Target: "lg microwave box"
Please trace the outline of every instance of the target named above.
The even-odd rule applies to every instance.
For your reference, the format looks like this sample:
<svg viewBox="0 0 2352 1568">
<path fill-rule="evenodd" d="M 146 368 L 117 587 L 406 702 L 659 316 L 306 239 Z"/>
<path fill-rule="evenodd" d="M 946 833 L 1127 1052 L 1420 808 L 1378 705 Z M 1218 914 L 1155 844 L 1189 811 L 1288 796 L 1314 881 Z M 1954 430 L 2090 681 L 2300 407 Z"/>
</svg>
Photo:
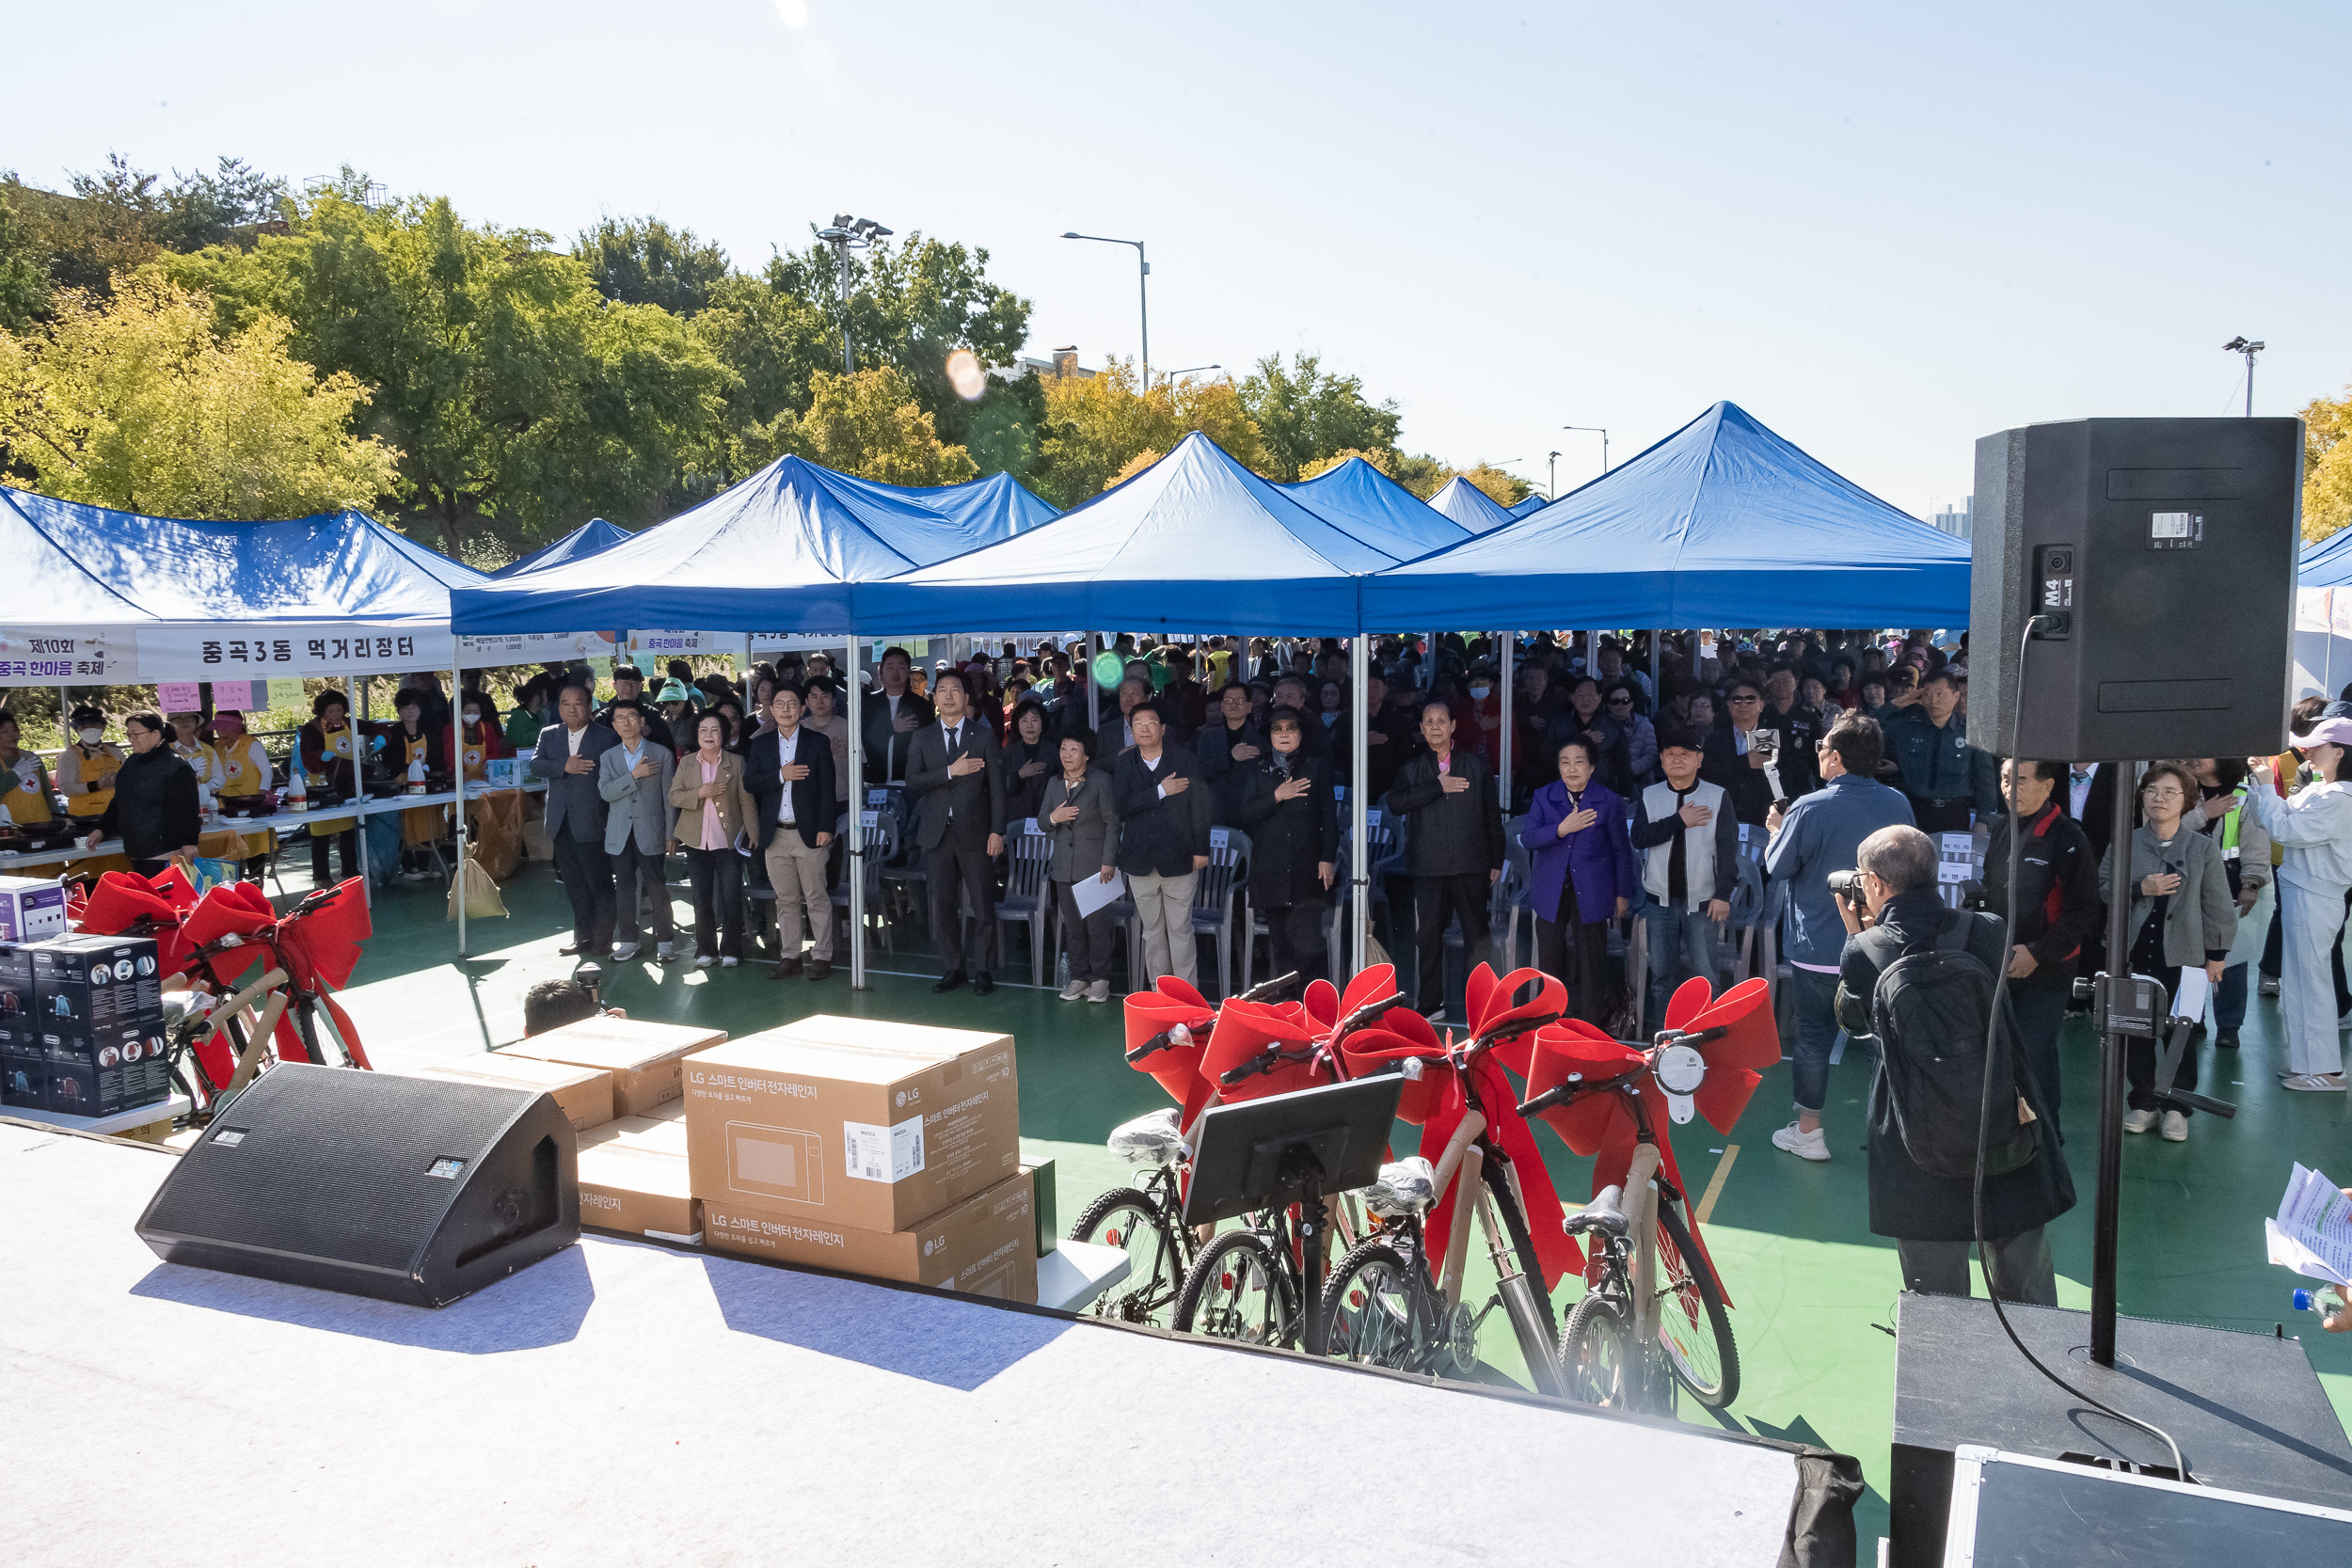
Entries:
<svg viewBox="0 0 2352 1568">
<path fill-rule="evenodd" d="M 484 1082 L 549 1093 L 577 1132 L 612 1121 L 612 1075 L 600 1069 L 576 1067 L 492 1052 L 460 1056 L 421 1069 L 421 1075 L 469 1082 Z"/>
<path fill-rule="evenodd" d="M 583 1225 L 680 1243 L 700 1243 L 703 1230 L 699 1202 L 691 1196 L 687 1163 L 682 1153 L 665 1153 L 612 1140 L 591 1145 L 583 1140 L 579 1151 L 578 1165 L 581 1220 Z"/>
<path fill-rule="evenodd" d="M 683 1161 L 688 1153 L 687 1131 L 682 1116 L 677 1117 L 624 1117 L 581 1133 L 579 1141 L 582 1148 L 605 1143 L 617 1143 L 644 1151 L 670 1155 Z"/>
<path fill-rule="evenodd" d="M 46 940 L 30 945 L 35 1014 L 45 1030 L 70 1027 L 84 1030 L 158 1023 L 161 1019 L 161 984 L 154 941 L 139 937 L 72 935 Z"/>
<path fill-rule="evenodd" d="M 705 1244 L 715 1250 L 957 1291 L 964 1293 L 1034 1304 L 1037 1291 L 1037 1259 L 1032 1172 L 1024 1169 L 905 1230 L 881 1231 L 707 1199 L 703 1208 Z"/>
<path fill-rule="evenodd" d="M 899 1231 L 1012 1176 L 1018 1168 L 1018 1108 L 1011 1037 L 818 1015 L 696 1053 L 684 1061 L 689 1156 L 695 1196 L 711 1204 L 885 1233 Z"/>
<path fill-rule="evenodd" d="M 67 933 L 66 893 L 60 880 L 0 876 L 0 942 L 28 942 Z"/>
<path fill-rule="evenodd" d="M 569 1024 L 503 1048 L 499 1054 L 603 1069 L 612 1076 L 614 1117 L 643 1117 L 664 1103 L 682 1099 L 681 1061 L 688 1053 L 725 1041 L 726 1031 L 598 1016 Z"/>
</svg>

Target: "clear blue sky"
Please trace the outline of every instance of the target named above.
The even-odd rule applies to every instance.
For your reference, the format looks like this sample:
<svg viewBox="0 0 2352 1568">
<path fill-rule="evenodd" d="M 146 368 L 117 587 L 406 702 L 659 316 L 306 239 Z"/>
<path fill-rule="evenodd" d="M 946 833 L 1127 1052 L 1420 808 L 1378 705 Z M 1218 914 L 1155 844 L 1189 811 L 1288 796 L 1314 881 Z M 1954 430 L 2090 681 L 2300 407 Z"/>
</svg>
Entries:
<svg viewBox="0 0 2352 1568">
<path fill-rule="evenodd" d="M 1133 253 L 1056 239 L 1067 228 L 1150 242 L 1153 363 L 1168 369 L 1305 348 L 1401 404 L 1406 445 L 1457 462 L 1506 458 L 1538 483 L 1556 446 L 1563 489 L 1598 470 L 1597 441 L 1559 425 L 1607 425 L 1619 461 L 1726 397 L 1879 494 L 1915 513 L 1967 490 L 1975 437 L 2036 419 L 2233 412 L 2241 368 L 2218 345 L 2240 332 L 2274 345 L 2256 374 L 2256 412 L 2283 414 L 2352 383 L 2352 321 L 2344 301 L 2352 217 L 2342 173 L 2352 5 L 1602 6 L 972 5 L 747 0 L 674 7 L 409 0 L 398 5 L 115 5 L 97 32 L 74 8 L 29 8 L 8 24 L 14 61 L 0 165 L 51 185 L 115 150 L 144 166 L 193 168 L 227 152 L 296 179 L 349 162 L 401 192 L 447 193 L 466 216 L 571 234 L 599 214 L 654 213 L 721 241 L 747 267 L 839 209 L 988 247 L 993 276 L 1035 301 L 1033 349 L 1075 341 L 1088 364 L 1136 348 Z"/>
</svg>

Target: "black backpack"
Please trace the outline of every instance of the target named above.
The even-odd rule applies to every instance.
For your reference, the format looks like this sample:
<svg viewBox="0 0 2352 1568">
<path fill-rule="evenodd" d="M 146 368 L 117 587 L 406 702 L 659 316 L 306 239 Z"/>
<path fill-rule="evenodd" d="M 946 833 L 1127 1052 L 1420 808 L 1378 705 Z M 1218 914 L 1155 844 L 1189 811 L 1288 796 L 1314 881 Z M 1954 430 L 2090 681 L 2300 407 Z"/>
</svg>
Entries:
<svg viewBox="0 0 2352 1568">
<path fill-rule="evenodd" d="M 1994 976 L 1965 947 L 1976 915 L 1959 911 L 1937 939 L 1898 946 L 1892 933 L 1872 930 L 1874 957 L 1889 952 L 1871 995 L 1871 1020 L 1881 1049 L 1881 1070 L 1905 1155 L 1926 1175 L 1969 1180 L 1975 1174 L 1987 1072 L 1993 1077 L 1985 1170 L 1993 1177 L 2028 1164 L 2041 1148 L 2038 1123 L 2021 1118 L 2014 1034 L 2009 1026 L 1996 1031 L 1988 1055 L 1988 1023 L 1995 988 Z"/>
</svg>

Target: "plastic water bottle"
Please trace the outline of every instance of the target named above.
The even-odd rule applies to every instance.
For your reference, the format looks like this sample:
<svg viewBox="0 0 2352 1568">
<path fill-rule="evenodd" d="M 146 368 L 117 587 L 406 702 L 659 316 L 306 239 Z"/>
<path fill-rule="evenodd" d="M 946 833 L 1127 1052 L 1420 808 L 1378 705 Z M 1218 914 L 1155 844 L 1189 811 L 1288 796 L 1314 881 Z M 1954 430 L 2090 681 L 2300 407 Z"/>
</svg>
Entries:
<svg viewBox="0 0 2352 1568">
<path fill-rule="evenodd" d="M 2312 1312 L 2325 1319 L 2343 1313 L 2345 1308 L 2344 1297 L 2337 1288 L 2330 1286 L 2314 1291 L 2298 1287 L 2292 1293 L 2292 1306 L 2295 1310 Z"/>
<path fill-rule="evenodd" d="M 291 810 L 300 811 L 307 807 L 307 793 L 306 773 L 297 757 L 288 768 L 288 783 L 283 794 L 283 799 Z"/>
</svg>

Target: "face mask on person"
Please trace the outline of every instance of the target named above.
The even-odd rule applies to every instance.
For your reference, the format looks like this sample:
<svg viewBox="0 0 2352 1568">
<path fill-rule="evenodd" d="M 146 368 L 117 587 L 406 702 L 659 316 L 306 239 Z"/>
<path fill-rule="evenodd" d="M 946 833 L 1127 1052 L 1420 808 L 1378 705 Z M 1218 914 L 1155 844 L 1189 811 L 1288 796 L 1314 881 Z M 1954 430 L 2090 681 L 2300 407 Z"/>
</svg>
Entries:
<svg viewBox="0 0 2352 1568">
<path fill-rule="evenodd" d="M 1491 689 L 1484 685 L 1473 685 L 1470 689 L 1470 694 L 1474 700 L 1483 701 L 1486 698 Z"/>
<path fill-rule="evenodd" d="M 470 724 L 480 722 L 481 715 L 477 710 L 465 710 L 463 717 L 464 722 Z"/>
<path fill-rule="evenodd" d="M 77 738 L 84 746 L 94 746 L 100 743 L 103 738 L 103 730 L 97 728 L 86 728 L 77 732 Z"/>
</svg>

